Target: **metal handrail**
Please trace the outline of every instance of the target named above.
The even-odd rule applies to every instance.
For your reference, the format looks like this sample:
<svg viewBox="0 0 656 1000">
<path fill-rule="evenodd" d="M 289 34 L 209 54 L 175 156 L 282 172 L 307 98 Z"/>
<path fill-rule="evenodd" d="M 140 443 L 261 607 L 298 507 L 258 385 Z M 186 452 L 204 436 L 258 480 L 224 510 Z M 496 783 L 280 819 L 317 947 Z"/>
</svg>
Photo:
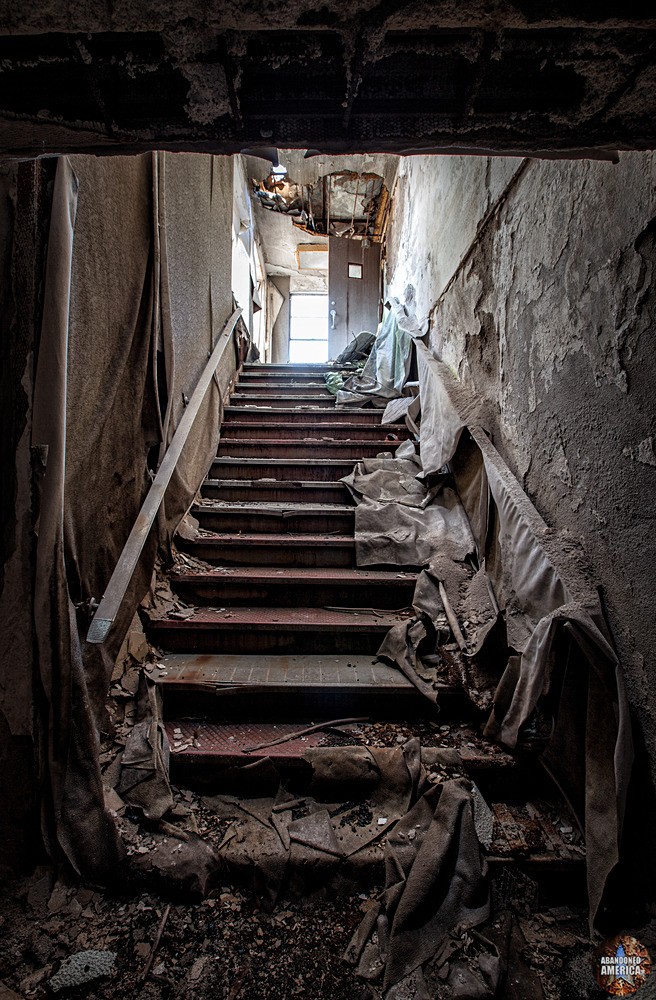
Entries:
<svg viewBox="0 0 656 1000">
<path fill-rule="evenodd" d="M 87 634 L 87 643 L 100 644 L 104 642 L 117 615 L 147 538 L 191 429 L 219 363 L 227 347 L 242 310 L 237 308 L 227 322 L 222 332 L 191 397 L 141 508 L 102 598 L 96 610 Z"/>
</svg>

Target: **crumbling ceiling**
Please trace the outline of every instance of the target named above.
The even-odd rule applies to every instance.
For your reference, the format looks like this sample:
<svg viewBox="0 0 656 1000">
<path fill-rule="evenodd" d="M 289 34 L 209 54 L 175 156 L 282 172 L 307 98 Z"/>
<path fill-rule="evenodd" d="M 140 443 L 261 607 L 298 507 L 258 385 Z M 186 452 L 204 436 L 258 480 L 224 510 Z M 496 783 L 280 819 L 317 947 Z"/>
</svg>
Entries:
<svg viewBox="0 0 656 1000">
<path fill-rule="evenodd" d="M 16 4 L 2 0 L 0 7 L 4 32 L 0 37 L 0 150 L 12 154 L 34 155 L 68 150 L 127 151 L 156 147 L 232 152 L 262 144 L 334 151 L 400 151 L 415 147 L 513 150 L 568 150 L 593 147 L 650 148 L 656 141 L 656 17 L 646 18 L 639 3 L 570 3 L 442 2 L 307 0 L 261 4 L 242 0 L 201 4 L 196 0 L 174 3 L 105 4 L 102 0 Z"/>
</svg>

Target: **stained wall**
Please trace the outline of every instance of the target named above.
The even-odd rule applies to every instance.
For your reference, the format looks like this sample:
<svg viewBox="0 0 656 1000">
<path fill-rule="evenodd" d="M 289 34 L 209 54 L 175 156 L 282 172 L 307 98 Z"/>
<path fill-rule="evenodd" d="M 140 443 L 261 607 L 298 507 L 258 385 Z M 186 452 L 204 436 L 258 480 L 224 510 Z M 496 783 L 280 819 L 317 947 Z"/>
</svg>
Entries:
<svg viewBox="0 0 656 1000">
<path fill-rule="evenodd" d="M 421 157 L 404 161 L 397 186 L 387 262 L 388 288 L 430 319 L 430 347 L 485 401 L 486 419 L 496 445 L 547 523 L 581 541 L 600 586 L 623 666 L 639 739 L 643 741 L 656 774 L 656 619 L 653 602 L 656 559 L 655 343 L 656 335 L 656 156 L 651 153 L 622 153 L 619 163 L 442 157 Z"/>
</svg>

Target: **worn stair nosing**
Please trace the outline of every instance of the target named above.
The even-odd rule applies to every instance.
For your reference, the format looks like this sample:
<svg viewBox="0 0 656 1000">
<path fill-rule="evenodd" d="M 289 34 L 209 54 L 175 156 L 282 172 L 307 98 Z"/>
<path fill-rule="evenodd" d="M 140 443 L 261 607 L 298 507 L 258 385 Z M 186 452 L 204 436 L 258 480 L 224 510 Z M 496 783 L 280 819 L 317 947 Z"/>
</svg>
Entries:
<svg viewBox="0 0 656 1000">
<path fill-rule="evenodd" d="M 204 628 L 225 627 L 241 627 L 245 624 L 253 628 L 276 627 L 290 627 L 302 629 L 319 630 L 347 627 L 356 630 L 361 628 L 380 627 L 389 628 L 410 617 L 410 610 L 397 611 L 389 610 L 374 613 L 369 609 L 364 608 L 357 611 L 328 609 L 302 606 L 292 608 L 286 607 L 268 606 L 264 608 L 256 607 L 228 607 L 218 610 L 195 607 L 193 616 L 185 619 L 151 616 L 151 625 L 178 627 L 191 625 Z"/>
<path fill-rule="evenodd" d="M 334 405 L 336 401 L 336 397 L 327 392 L 315 393 L 280 393 L 273 387 L 270 392 L 265 392 L 261 391 L 255 392 L 247 391 L 246 393 L 236 392 L 231 395 L 230 399 L 241 398 L 253 400 L 261 398 L 266 399 L 318 400 L 330 403 Z M 266 387 L 258 385 L 257 389 L 261 390 Z"/>
<path fill-rule="evenodd" d="M 303 466 L 318 465 L 338 466 L 347 464 L 353 466 L 355 462 L 345 458 L 344 459 L 314 460 L 303 460 Z M 249 466 L 256 467 L 263 464 L 271 464 L 269 459 L 265 458 L 253 458 L 249 460 Z M 294 458 L 278 458 L 275 463 L 282 466 L 298 464 L 298 460 Z M 243 466 L 243 460 L 238 457 L 231 459 L 230 456 L 221 456 L 221 460 L 225 463 L 231 463 Z"/>
<path fill-rule="evenodd" d="M 320 684 L 342 689 L 366 689 L 384 687 L 390 689 L 417 690 L 401 671 L 372 657 L 359 654 L 350 657 L 346 655 L 308 655 L 268 656 L 265 661 L 253 654 L 213 655 L 168 654 L 148 672 L 150 677 L 158 685 L 169 686 L 215 683 L 264 686 L 288 690 L 293 686 L 314 688 Z"/>
<path fill-rule="evenodd" d="M 354 536 L 318 534 L 314 535 L 299 533 L 248 533 L 236 534 L 216 532 L 201 535 L 190 544 L 200 543 L 202 544 L 215 542 L 230 545 L 239 545 L 256 543 L 263 546 L 274 546 L 278 545 L 306 547 L 310 545 L 332 547 L 355 546 Z"/>
<path fill-rule="evenodd" d="M 220 454 L 213 461 L 209 476 L 212 480 L 229 478 L 234 481 L 259 482 L 262 489 L 268 484 L 304 481 L 319 484 L 337 485 L 339 480 L 351 474 L 356 464 L 362 457 L 317 458 L 305 457 L 301 455 L 293 458 L 278 456 L 257 457 L 245 456 L 240 457 Z"/>
<path fill-rule="evenodd" d="M 287 569 L 283 572 L 272 568 L 260 567 L 247 568 L 243 567 L 226 570 L 171 572 L 171 580 L 207 581 L 240 579 L 251 580 L 264 580 L 286 584 L 292 581 L 305 582 L 312 582 L 360 583 L 364 585 L 396 586 L 413 587 L 416 583 L 416 574 L 376 570 L 370 570 L 358 568 L 329 568 L 321 570 L 300 567 Z"/>
<path fill-rule="evenodd" d="M 370 441 L 324 441 L 320 440 L 268 439 L 257 440 L 221 438 L 218 450 L 217 457 L 232 456 L 236 458 L 250 458 L 250 451 L 262 457 L 277 458 L 276 452 L 287 452 L 287 458 L 293 452 L 300 460 L 304 460 L 304 453 L 314 454 L 320 458 L 324 455 L 338 459 L 343 454 L 345 460 L 357 461 L 361 458 L 374 457 L 380 452 L 392 453 L 400 445 L 399 441 L 374 440 Z M 324 454 L 332 451 L 330 456 Z"/>
<path fill-rule="evenodd" d="M 227 405 L 223 414 L 231 419 L 235 416 L 242 417 L 249 414 L 255 414 L 259 416 L 274 415 L 280 415 L 288 419 L 290 416 L 299 415 L 293 408 L 287 408 L 271 406 L 235 406 Z M 383 409 L 356 409 L 352 410 L 331 409 L 327 414 L 331 420 L 335 421 L 340 417 L 347 418 L 346 422 L 352 421 L 356 425 L 368 425 L 373 422 L 370 418 L 382 418 Z M 313 419 L 318 416 L 319 420 L 326 410 L 319 409 L 312 412 Z M 362 420 L 357 418 L 367 418 Z"/>
<path fill-rule="evenodd" d="M 338 482 L 304 481 L 269 479 L 259 480 L 243 479 L 208 479 L 201 485 L 201 495 L 205 498 L 220 499 L 228 495 L 232 495 L 232 502 L 245 502 L 257 501 L 258 496 L 269 494 L 278 498 L 269 502 L 294 503 L 299 492 L 306 497 L 317 494 L 324 498 L 322 502 L 331 502 L 338 497 L 350 500 L 351 496 L 344 483 Z"/>
<path fill-rule="evenodd" d="M 347 504 L 305 504 L 301 502 L 295 504 L 270 502 L 264 501 L 251 503 L 236 501 L 216 501 L 212 503 L 207 502 L 201 505 L 197 505 L 192 508 L 194 515 L 204 511 L 213 512 L 220 511 L 256 513 L 264 513 L 269 512 L 275 514 L 282 512 L 299 513 L 333 513 L 337 514 L 346 513 L 353 514 L 356 508 Z"/>
<path fill-rule="evenodd" d="M 286 372 L 290 371 L 321 370 L 348 370 L 348 365 L 339 363 L 335 361 L 328 361 L 326 362 L 301 362 L 297 363 L 291 362 L 266 363 L 262 362 L 260 363 L 250 362 L 244 363 L 242 370 L 245 371 L 280 370 Z"/>
<path fill-rule="evenodd" d="M 284 488 L 292 488 L 296 487 L 300 489 L 311 488 L 334 489 L 335 492 L 347 490 L 345 486 L 342 482 L 332 482 L 318 483 L 312 480 L 302 481 L 287 480 L 233 479 L 208 479 L 204 481 L 203 486 L 215 486 L 219 488 L 225 486 L 229 488 L 240 487 L 262 489 L 268 486 L 280 486 Z"/>
<path fill-rule="evenodd" d="M 309 437 L 313 432 L 324 433 L 331 431 L 337 431 L 345 433 L 351 431 L 360 433 L 365 430 L 375 430 L 385 434 L 410 434 L 405 425 L 391 424 L 339 423 L 322 422 L 316 423 L 304 421 L 301 429 L 306 431 Z M 240 430 L 258 428 L 258 423 L 231 419 L 223 422 L 222 431 L 227 428 Z M 281 431 L 298 430 L 298 423 L 281 421 L 271 422 L 271 427 Z"/>
</svg>

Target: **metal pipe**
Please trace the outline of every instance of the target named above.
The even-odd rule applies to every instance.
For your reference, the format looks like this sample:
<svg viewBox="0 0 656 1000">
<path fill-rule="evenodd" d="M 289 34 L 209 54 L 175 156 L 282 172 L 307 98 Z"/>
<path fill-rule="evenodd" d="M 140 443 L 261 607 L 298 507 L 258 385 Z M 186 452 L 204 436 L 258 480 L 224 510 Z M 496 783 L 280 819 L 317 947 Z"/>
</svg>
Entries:
<svg viewBox="0 0 656 1000">
<path fill-rule="evenodd" d="M 447 619 L 456 642 L 462 652 L 467 652 L 467 645 L 461 630 L 456 616 L 449 600 L 443 584 L 440 580 L 438 583 L 439 588 L 439 592 Z"/>
</svg>

